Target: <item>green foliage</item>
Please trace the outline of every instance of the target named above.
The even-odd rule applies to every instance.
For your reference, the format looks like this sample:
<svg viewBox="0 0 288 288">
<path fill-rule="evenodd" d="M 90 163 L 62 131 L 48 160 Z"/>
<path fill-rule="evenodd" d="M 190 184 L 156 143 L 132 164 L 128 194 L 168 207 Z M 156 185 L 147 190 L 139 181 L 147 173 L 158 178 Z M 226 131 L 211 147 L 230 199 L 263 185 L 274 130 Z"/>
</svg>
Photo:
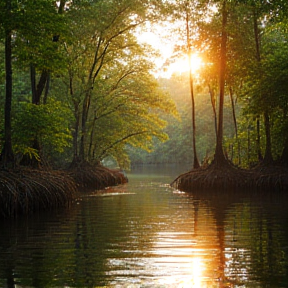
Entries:
<svg viewBox="0 0 288 288">
<path fill-rule="evenodd" d="M 283 12 L 287 10 L 287 5 L 285 1 L 234 1 L 230 1 L 228 5 L 229 14 L 227 27 L 228 35 L 227 67 L 226 76 L 226 94 L 233 90 L 234 99 L 237 99 L 237 104 L 241 111 L 237 118 L 238 130 L 238 137 L 226 133 L 225 142 L 225 148 L 234 162 L 248 167 L 252 163 L 258 163 L 258 139 L 260 139 L 260 151 L 265 152 L 266 139 L 263 116 L 264 112 L 269 115 L 272 144 L 272 153 L 275 159 L 279 158 L 283 149 L 286 136 L 284 131 L 287 130 L 287 85 L 283 84 L 287 82 L 287 18 Z M 220 30 L 214 23 L 217 23 L 217 13 L 211 22 L 200 26 L 201 41 L 206 40 L 209 53 L 209 63 L 214 63 L 210 67 L 217 67 L 217 62 L 212 60 L 217 58 L 217 42 L 215 37 Z M 211 83 L 212 75 L 210 69 L 206 69 L 204 76 L 207 84 Z M 257 134 L 256 119 L 260 119 L 260 135 Z M 229 121 L 225 120 L 225 126 L 229 125 Z"/>
<path fill-rule="evenodd" d="M 224 124 L 225 135 L 224 142 L 224 148 L 228 158 L 236 163 L 246 167 L 259 161 L 258 156 L 258 139 L 260 139 L 260 150 L 264 153 L 266 144 L 263 114 L 268 111 L 270 117 L 272 144 L 272 153 L 275 160 L 281 156 L 287 132 L 287 94 L 287 62 L 288 57 L 287 50 L 287 23 L 284 17 L 280 23 L 277 13 L 281 4 L 279 0 L 272 4 L 264 3 L 260 5 L 255 2 L 251 3 L 235 2 L 230 1 L 228 6 L 229 16 L 227 29 L 228 33 L 228 44 L 225 99 Z M 168 162 L 175 159 L 191 159 L 191 135 L 189 115 L 189 103 L 178 96 L 180 91 L 174 88 L 172 94 L 177 95 L 176 101 L 186 103 L 187 108 L 179 111 L 182 119 L 182 123 L 169 122 L 167 133 L 171 139 L 163 145 L 156 145 L 155 152 L 143 156 L 139 153 L 134 153 L 135 161 L 145 162 L 145 156 L 148 162 Z M 194 37 L 192 43 L 195 48 L 202 47 L 203 56 L 207 64 L 201 72 L 201 85 L 214 93 L 215 103 L 217 103 L 218 91 L 220 33 L 221 29 L 219 13 L 214 13 L 210 22 L 203 19 L 199 21 L 198 26 L 199 37 Z M 205 158 L 205 149 L 210 157 L 213 150 L 215 133 L 213 129 L 213 122 L 211 113 L 209 123 L 204 107 L 209 110 L 209 99 L 206 103 L 196 102 L 197 148 L 201 159 Z M 261 61 L 256 61 L 255 28 L 255 14 L 258 26 L 259 34 Z M 229 93 L 233 93 L 238 131 L 236 136 L 232 115 L 231 103 L 228 97 Z M 257 134 L 256 123 L 256 117 L 260 117 L 260 135 Z M 186 157 L 181 156 L 181 151 L 186 151 Z M 160 157 L 161 153 L 170 156 Z M 185 86 L 183 78 L 180 85 Z M 173 151 L 174 156 L 168 153 Z M 182 131 L 181 127 L 185 127 Z"/>
<path fill-rule="evenodd" d="M 115 69 L 109 70 L 109 77 L 98 80 L 95 87 L 97 92 L 95 96 L 96 101 L 92 108 L 95 109 L 94 122 L 90 128 L 91 134 L 94 128 L 98 131 L 94 136 L 91 143 L 93 147 L 90 153 L 89 157 L 95 160 L 101 160 L 107 156 L 111 156 L 117 160 L 120 165 L 126 167 L 129 162 L 126 151 L 126 145 L 130 145 L 134 147 L 140 147 L 145 150 L 149 151 L 152 149 L 155 137 L 161 141 L 167 140 L 167 136 L 163 129 L 166 124 L 162 117 L 164 113 L 176 113 L 173 102 L 159 89 L 157 84 L 147 72 L 142 64 L 133 63 L 134 67 L 118 66 Z M 119 81 L 117 87 L 114 85 Z M 117 80 L 120 76 L 121 81 Z"/>
<path fill-rule="evenodd" d="M 58 11 L 56 1 L 39 0 L 41 1 L 12 1 L 11 11 L 13 15 L 13 22 L 9 17 L 5 1 L 0 1 L 2 17 L 0 21 L 0 28 L 4 31 L 9 26 L 13 34 L 14 74 L 13 97 L 13 144 L 16 152 L 38 158 L 38 150 L 33 148 L 33 143 L 36 139 L 41 146 L 41 151 L 54 155 L 58 152 L 63 152 L 70 142 L 70 133 L 73 132 L 77 142 L 82 145 L 80 139 L 85 137 L 84 146 L 86 158 L 91 161 L 98 161 L 107 156 L 115 157 L 120 163 L 128 163 L 125 147 L 128 143 L 134 146 L 138 146 L 151 151 L 153 138 L 166 140 L 167 136 L 163 131 L 166 122 L 159 117 L 159 110 L 168 113 L 176 113 L 171 100 L 160 91 L 149 72 L 153 64 L 147 60 L 152 52 L 139 46 L 132 30 L 145 21 L 159 15 L 160 2 L 132 0 L 126 1 L 72 1 L 66 11 Z M 59 101 L 37 106 L 28 103 L 31 93 L 31 86 L 28 71 L 31 64 L 36 70 L 37 74 L 44 70 L 49 71 L 52 78 L 48 100 L 54 95 Z M 71 154 L 80 152 L 74 146 L 74 151 L 68 150 Z M 65 103 L 69 105 L 70 113 L 65 109 Z M 69 118 L 72 111 L 74 118 Z"/>
<path fill-rule="evenodd" d="M 71 135 L 69 129 L 69 118 L 70 116 L 68 110 L 60 102 L 51 100 L 47 105 L 35 105 L 30 103 L 24 102 L 19 103 L 19 106 L 17 112 L 17 116 L 14 120 L 13 125 L 13 137 L 14 149 L 16 153 L 27 154 L 31 157 L 37 155 L 38 151 L 32 148 L 33 142 L 36 138 L 40 143 L 39 145 L 49 147 L 53 151 L 63 152 L 65 148 L 70 145 Z"/>
<path fill-rule="evenodd" d="M 138 149 L 134 149 L 129 146 L 128 151 L 131 158 L 132 165 L 150 163 L 154 164 L 167 163 L 191 164 L 193 162 L 192 139 L 191 101 L 189 87 L 189 74 L 184 74 L 180 76 L 175 75 L 168 79 L 161 79 L 159 80 L 161 87 L 167 91 L 171 96 L 172 99 L 176 104 L 179 117 L 176 118 L 162 114 L 162 117 L 168 122 L 167 126 L 164 130 L 170 138 L 163 143 L 153 138 L 153 147 L 152 151 L 145 152 Z M 197 91 L 195 98 L 196 112 L 196 132 L 197 136 L 196 139 L 197 153 L 198 151 L 200 161 L 205 161 L 213 156 L 213 150 L 215 146 L 215 135 L 213 114 L 210 102 L 209 95 L 202 93 L 204 92 Z"/>
<path fill-rule="evenodd" d="M 65 37 L 67 27 L 65 23 L 65 19 L 63 15 L 58 13 L 54 1 L 49 1 L 41 0 L 36 2 L 32 1 L 24 1 L 18 6 L 17 29 L 15 32 L 15 48 L 16 46 L 15 53 L 17 54 L 18 62 L 17 60 L 18 65 L 28 65 L 33 64 L 38 69 L 43 69 L 57 71 L 61 70 L 61 64 L 63 64 L 63 56 L 61 53 L 60 44 Z"/>
<path fill-rule="evenodd" d="M 4 98 L 5 92 L 5 73 L 4 62 L 5 64 L 4 57 L 4 46 L 0 41 L 0 108 L 1 106 L 0 113 L 0 147 L 2 147 L 3 134 L 4 124 L 4 109 L 1 107 L 4 107 L 4 103 L 5 97 Z"/>
<path fill-rule="evenodd" d="M 269 113 L 271 125 L 272 151 L 274 155 L 274 159 L 279 158 L 283 149 L 288 127 L 287 124 L 288 92 L 286 83 L 287 83 L 288 68 L 287 63 L 288 58 L 287 33 L 287 23 L 283 22 L 267 26 L 261 38 L 262 47 L 261 62 L 257 63 L 252 61 L 253 54 L 249 56 L 251 60 L 249 67 L 244 77 L 245 81 L 240 95 L 244 104 L 243 115 L 249 115 L 252 119 L 265 112 Z M 262 132 L 262 138 L 264 141 L 264 133 Z M 254 157 L 254 162 L 258 159 Z M 264 151 L 263 146 L 261 151 Z"/>
<path fill-rule="evenodd" d="M 88 3 L 83 3 L 86 9 L 79 9 L 81 5 L 72 7 L 70 14 L 72 35 L 71 40 L 66 47 L 67 58 L 69 63 L 66 74 L 63 78 L 63 83 L 69 93 L 67 97 L 75 118 L 74 132 L 80 131 L 76 136 L 80 147 L 80 152 L 74 147 L 76 153 L 80 155 L 84 144 L 84 158 L 92 162 L 97 162 L 108 156 L 115 158 L 121 165 L 127 166 L 128 160 L 125 148 L 126 144 L 137 146 L 147 150 L 151 150 L 154 137 L 164 140 L 168 137 L 162 130 L 166 123 L 159 116 L 159 110 L 168 113 L 176 113 L 173 103 L 160 89 L 150 73 L 153 65 L 148 59 L 152 52 L 145 47 L 138 44 L 133 31 L 144 19 L 148 19 L 154 12 L 145 13 L 148 7 L 146 1 L 130 0 L 132 1 L 100 1 Z"/>
<path fill-rule="evenodd" d="M 215 126 L 211 100 L 217 109 L 221 29 L 221 11 L 212 12 L 210 8 L 213 3 L 219 8 L 223 1 L 202 1 L 194 2 L 176 1 L 177 7 L 167 1 L 160 7 L 162 1 L 119 0 L 72 1 L 66 11 L 59 12 L 55 1 L 11 1 L 12 19 L 6 8 L 6 1 L 0 0 L 0 104 L 4 105 L 5 82 L 3 37 L 5 29 L 13 29 L 13 138 L 15 151 L 35 157 L 39 156 L 33 146 L 33 141 L 37 139 L 46 153 L 54 156 L 61 152 L 64 159 L 71 159 L 73 154 L 79 154 L 79 147 L 83 138 L 85 159 L 95 163 L 107 157 L 115 158 L 121 166 L 129 166 L 129 155 L 133 162 L 192 162 L 191 104 L 188 78 L 184 75 L 160 81 L 160 88 L 150 72 L 154 67 L 149 58 L 156 52 L 139 44 L 134 34 L 135 28 L 148 20 L 152 22 L 167 13 L 174 22 L 184 18 L 188 2 L 190 16 L 192 20 L 190 28 L 191 36 L 190 43 L 192 50 L 200 51 L 206 63 L 198 80 L 201 88 L 196 94 L 196 145 L 200 160 L 212 156 L 215 144 Z M 262 115 L 267 112 L 270 116 L 273 157 L 277 159 L 283 150 L 288 127 L 288 91 L 287 84 L 288 66 L 287 5 L 285 1 L 258 1 L 227 1 L 228 21 L 227 62 L 224 119 L 224 143 L 229 159 L 246 166 L 257 160 L 257 137 L 261 138 L 260 149 L 265 150 L 265 132 Z M 36 106 L 28 103 L 31 96 L 29 68 L 32 63 L 38 73 L 44 69 L 52 73 L 47 105 Z M 177 24 L 177 39 L 174 32 L 176 53 L 183 53 L 187 47 L 178 38 L 186 36 Z M 235 132 L 229 93 L 233 93 L 238 129 L 238 136 Z M 4 113 L 0 110 L 0 132 L 2 141 Z M 260 118 L 260 135 L 257 135 L 256 122 Z M 74 134 L 73 150 L 68 147 L 72 143 L 70 134 Z M 255 41 L 259 41 L 260 50 L 258 52 Z"/>
<path fill-rule="evenodd" d="M 0 0 L 0 39 L 3 39 L 4 35 L 4 30 L 10 28 L 13 34 L 13 43 L 15 59 L 15 64 L 20 66 L 33 64 L 39 69 L 60 69 L 60 64 L 63 58 L 60 52 L 59 46 L 59 42 L 54 40 L 63 38 L 64 38 L 67 33 L 64 15 L 58 12 L 55 6 L 56 1 L 38 0 L 40 1 L 10 1 L 11 5 L 11 16 L 8 12 L 6 1 Z"/>
</svg>

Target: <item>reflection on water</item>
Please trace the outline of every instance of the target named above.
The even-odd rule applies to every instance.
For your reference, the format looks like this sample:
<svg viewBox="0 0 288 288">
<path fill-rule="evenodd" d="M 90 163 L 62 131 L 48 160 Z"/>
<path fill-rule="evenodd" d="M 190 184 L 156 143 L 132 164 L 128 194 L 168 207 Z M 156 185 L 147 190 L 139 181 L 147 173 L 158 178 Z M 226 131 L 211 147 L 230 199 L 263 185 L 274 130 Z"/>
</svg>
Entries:
<svg viewBox="0 0 288 288">
<path fill-rule="evenodd" d="M 196 288 L 217 287 L 288 287 L 288 225 L 287 198 L 277 195 L 261 197 L 255 193 L 249 195 L 218 192 L 212 193 L 188 194 L 173 190 L 168 184 L 180 173 L 161 169 L 155 172 L 150 169 L 129 175 L 130 183 L 85 195 L 69 209 L 16 220 L 1 220 L 0 225 L 0 287 L 112 287 L 192 287 Z"/>
</svg>

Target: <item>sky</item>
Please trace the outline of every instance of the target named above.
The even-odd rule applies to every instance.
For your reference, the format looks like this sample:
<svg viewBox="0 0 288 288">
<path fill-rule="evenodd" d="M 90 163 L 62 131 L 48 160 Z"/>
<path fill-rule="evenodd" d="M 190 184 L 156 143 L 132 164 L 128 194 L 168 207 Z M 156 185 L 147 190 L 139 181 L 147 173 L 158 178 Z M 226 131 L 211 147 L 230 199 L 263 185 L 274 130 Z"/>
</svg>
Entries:
<svg viewBox="0 0 288 288">
<path fill-rule="evenodd" d="M 165 62 L 170 59 L 173 54 L 175 43 L 175 39 L 171 37 L 171 29 L 169 32 L 169 22 L 163 24 L 168 26 L 165 27 L 159 24 L 152 26 L 147 25 L 146 31 L 140 30 L 137 32 L 140 43 L 147 43 L 160 52 L 160 57 L 153 60 L 156 66 L 156 70 L 153 74 L 157 77 L 170 78 L 173 73 L 181 73 L 189 71 L 189 61 L 187 56 L 177 60 L 173 64 L 172 62 L 169 66 L 165 66 Z M 195 55 L 192 55 L 192 71 L 194 72 L 198 69 L 201 64 L 201 60 Z"/>
</svg>

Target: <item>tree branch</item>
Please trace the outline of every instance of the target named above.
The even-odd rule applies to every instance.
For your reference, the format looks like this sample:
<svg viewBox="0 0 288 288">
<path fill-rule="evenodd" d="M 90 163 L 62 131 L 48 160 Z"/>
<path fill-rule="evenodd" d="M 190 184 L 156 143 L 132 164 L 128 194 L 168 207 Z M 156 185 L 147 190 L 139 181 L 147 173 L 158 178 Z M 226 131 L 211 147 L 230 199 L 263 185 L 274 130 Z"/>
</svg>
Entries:
<svg viewBox="0 0 288 288">
<path fill-rule="evenodd" d="M 100 159 L 104 158 L 104 155 L 107 154 L 108 150 L 109 150 L 118 144 L 132 137 L 143 134 L 148 133 L 148 131 L 139 131 L 141 132 L 137 132 L 129 134 L 117 140 L 111 144 L 105 149 L 103 150 L 99 156 L 99 160 Z"/>
</svg>

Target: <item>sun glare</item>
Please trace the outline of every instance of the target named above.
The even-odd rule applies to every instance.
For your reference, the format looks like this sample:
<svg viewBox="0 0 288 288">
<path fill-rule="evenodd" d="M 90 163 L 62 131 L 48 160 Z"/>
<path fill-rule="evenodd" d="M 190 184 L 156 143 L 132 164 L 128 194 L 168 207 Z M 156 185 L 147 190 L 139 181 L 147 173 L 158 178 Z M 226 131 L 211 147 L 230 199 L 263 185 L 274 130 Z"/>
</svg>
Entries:
<svg viewBox="0 0 288 288">
<path fill-rule="evenodd" d="M 139 30 L 136 34 L 138 39 L 141 43 L 145 43 L 151 45 L 155 50 L 159 52 L 160 56 L 152 60 L 156 65 L 154 73 L 156 77 L 161 76 L 159 77 L 170 78 L 174 74 L 181 74 L 190 71 L 188 56 L 175 59 L 171 64 L 167 65 L 168 60 L 172 58 L 174 48 L 175 44 L 173 40 L 168 34 L 169 29 L 165 29 L 165 26 L 157 25 L 153 25 L 153 31 L 147 31 L 139 29 Z M 201 57 L 196 53 L 191 54 L 191 67 L 193 75 L 197 75 L 197 73 L 203 64 Z M 149 23 L 148 28 L 152 29 Z"/>
<path fill-rule="evenodd" d="M 203 266 L 202 259 L 197 257 L 197 258 L 192 259 L 191 266 L 191 278 L 181 282 L 181 286 L 180 284 L 179 288 L 202 288 L 204 287 L 203 278 L 204 277 L 203 274 L 204 267 Z"/>
<path fill-rule="evenodd" d="M 187 56 L 186 58 L 182 58 L 178 60 L 177 60 L 167 68 L 167 73 L 171 74 L 170 75 L 174 73 L 180 73 L 178 74 L 184 73 L 190 71 L 189 60 Z M 197 74 L 197 73 L 203 64 L 201 57 L 197 54 L 196 53 L 191 55 L 191 69 L 193 74 Z"/>
<path fill-rule="evenodd" d="M 195 73 L 199 71 L 199 70 L 203 64 L 201 57 L 199 55 L 195 53 L 196 54 L 192 54 L 191 59 L 191 64 L 192 72 Z"/>
</svg>

